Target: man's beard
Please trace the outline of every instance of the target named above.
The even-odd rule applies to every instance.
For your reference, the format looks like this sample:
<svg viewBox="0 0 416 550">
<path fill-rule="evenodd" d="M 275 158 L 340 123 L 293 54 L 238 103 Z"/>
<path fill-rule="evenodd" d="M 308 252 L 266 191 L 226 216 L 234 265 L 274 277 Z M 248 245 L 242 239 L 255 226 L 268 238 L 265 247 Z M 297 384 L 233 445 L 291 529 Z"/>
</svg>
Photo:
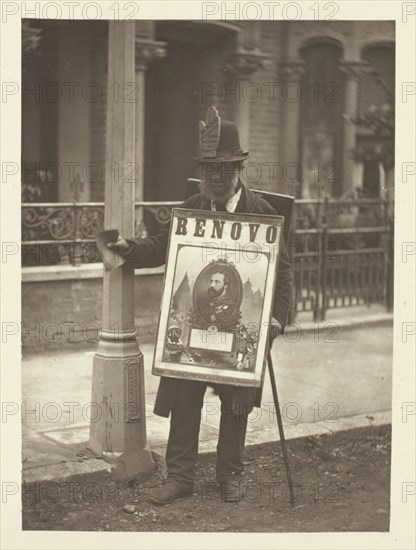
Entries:
<svg viewBox="0 0 416 550">
<path fill-rule="evenodd" d="M 210 187 L 210 184 L 206 181 L 202 180 L 200 187 L 201 191 L 208 199 L 216 202 L 221 204 L 225 204 L 235 193 L 235 189 L 238 180 L 232 184 L 224 184 L 224 187 L 216 191 Z"/>
<path fill-rule="evenodd" d="M 217 291 L 213 288 L 208 288 L 207 293 L 210 300 L 213 300 L 221 295 L 223 291 L 223 289 Z"/>
</svg>

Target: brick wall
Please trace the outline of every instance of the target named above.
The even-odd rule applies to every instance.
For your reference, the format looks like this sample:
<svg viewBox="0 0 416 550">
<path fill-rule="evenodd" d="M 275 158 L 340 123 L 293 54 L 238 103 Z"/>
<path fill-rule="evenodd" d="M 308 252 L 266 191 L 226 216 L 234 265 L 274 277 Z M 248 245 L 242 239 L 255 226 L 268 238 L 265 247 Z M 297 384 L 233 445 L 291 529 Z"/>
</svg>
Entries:
<svg viewBox="0 0 416 550">
<path fill-rule="evenodd" d="M 261 25 L 261 38 L 259 46 L 262 52 L 271 56 L 267 68 L 259 70 L 255 73 L 252 79 L 258 85 L 257 90 L 261 91 L 260 100 L 251 103 L 250 138 L 250 148 L 251 154 L 250 161 L 255 162 L 258 167 L 259 180 L 251 184 L 251 186 L 270 191 L 278 192 L 278 171 L 270 164 L 279 162 L 279 136 L 280 126 L 279 121 L 281 100 L 279 93 L 281 87 L 264 84 L 270 82 L 275 83 L 279 82 L 278 71 L 279 49 L 278 28 L 275 23 L 266 22 Z M 253 170 L 253 174 L 246 172 L 250 179 L 255 177 Z"/>
<path fill-rule="evenodd" d="M 51 280 L 39 282 L 25 282 L 22 286 L 22 346 L 24 352 L 78 348 L 82 346 L 96 346 L 98 328 L 101 328 L 102 316 L 102 290 L 103 284 L 102 277 L 78 280 Z M 158 319 L 163 281 L 163 275 L 159 274 L 136 276 L 135 293 L 135 306 L 136 324 L 139 328 L 139 337 L 142 342 L 154 341 Z"/>
</svg>

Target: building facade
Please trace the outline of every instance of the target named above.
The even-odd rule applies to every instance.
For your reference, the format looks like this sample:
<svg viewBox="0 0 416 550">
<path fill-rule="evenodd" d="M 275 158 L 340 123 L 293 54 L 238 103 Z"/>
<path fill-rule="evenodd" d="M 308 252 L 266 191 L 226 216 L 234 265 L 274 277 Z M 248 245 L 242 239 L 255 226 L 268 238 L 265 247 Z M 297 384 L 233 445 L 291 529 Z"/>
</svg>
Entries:
<svg viewBox="0 0 416 550">
<path fill-rule="evenodd" d="M 380 108 L 394 97 L 395 27 L 390 21 L 282 22 L 162 21 L 136 22 L 136 80 L 129 90 L 119 90 L 116 82 L 107 84 L 107 55 L 108 23 L 100 21 L 26 21 L 22 32 L 28 41 L 36 33 L 37 43 L 23 54 L 22 89 L 23 131 L 22 156 L 24 181 L 33 183 L 34 172 L 40 171 L 44 181 L 36 200 L 51 201 L 72 201 L 71 182 L 77 177 L 83 183 L 79 198 L 83 201 L 104 201 L 106 102 L 111 101 L 136 101 L 136 166 L 129 169 L 136 182 L 136 200 L 182 200 L 189 192 L 187 178 L 199 176 L 194 161 L 198 140 L 198 120 L 203 118 L 208 105 L 216 105 L 221 115 L 238 123 L 243 147 L 252 153 L 242 176 L 250 186 L 307 198 L 326 193 L 332 196 L 344 196 L 357 186 L 363 187 L 367 196 L 380 196 L 379 163 L 363 162 L 352 155 L 360 143 L 378 138 L 352 122 L 357 116 L 372 108 Z"/>
<path fill-rule="evenodd" d="M 277 21 L 136 21 L 135 81 L 122 90 L 116 82 L 107 82 L 108 46 L 108 22 L 25 20 L 23 24 L 22 93 L 22 280 L 23 346 L 29 349 L 95 341 L 102 316 L 102 265 L 96 253 L 79 252 L 79 244 L 93 244 L 96 232 L 103 228 L 103 208 L 106 167 L 106 119 L 108 102 L 135 102 L 135 165 L 109 168 L 122 178 L 135 178 L 135 202 L 146 201 L 146 208 L 136 207 L 136 233 L 157 231 L 158 222 L 167 222 L 171 212 L 166 206 L 149 206 L 149 202 L 181 201 L 196 189 L 187 179 L 200 177 L 194 160 L 198 145 L 198 120 L 204 119 L 207 106 L 215 105 L 223 118 L 233 120 L 239 125 L 241 146 L 251 153 L 242 173 L 243 180 L 252 188 L 291 194 L 300 199 L 361 197 L 382 198 L 392 179 L 394 155 L 386 154 L 395 136 L 385 134 L 386 121 L 394 120 L 395 54 L 395 22 L 385 21 Z M 139 282 L 135 288 L 136 315 L 142 335 L 154 336 L 163 281 L 163 268 L 136 271 Z M 371 288 L 380 287 L 379 297 L 385 294 L 386 253 L 382 248 L 373 273 L 381 273 L 378 287 L 367 274 L 362 279 L 363 294 L 356 298 L 356 304 L 381 299 L 369 296 Z M 313 289 L 318 276 L 313 252 L 307 253 L 297 278 L 300 291 Z M 337 222 L 356 224 L 358 209 L 345 206 L 343 216 L 333 215 Z M 308 231 L 310 210 L 302 207 L 303 229 Z M 302 295 L 302 308 L 311 311 L 316 306 Z M 372 265 L 357 271 L 369 273 Z M 337 284 L 344 291 L 342 276 Z M 311 275 L 305 284 L 303 272 Z M 315 292 L 315 305 L 320 293 Z"/>
</svg>

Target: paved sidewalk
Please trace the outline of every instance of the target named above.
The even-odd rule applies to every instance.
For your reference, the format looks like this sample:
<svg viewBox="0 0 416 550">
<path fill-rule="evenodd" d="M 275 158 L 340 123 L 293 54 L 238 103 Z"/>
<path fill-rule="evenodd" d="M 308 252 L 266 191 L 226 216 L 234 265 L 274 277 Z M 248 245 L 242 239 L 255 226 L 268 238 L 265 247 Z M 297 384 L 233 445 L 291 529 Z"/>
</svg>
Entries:
<svg viewBox="0 0 416 550">
<path fill-rule="evenodd" d="M 344 310 L 342 319 L 331 318 L 309 330 L 313 323 L 300 321 L 285 337 L 279 336 L 272 351 L 286 436 L 289 439 L 366 425 L 389 423 L 391 407 L 393 327 L 392 316 L 381 311 L 365 312 L 361 316 L 346 315 Z M 108 464 L 101 460 L 82 458 L 88 441 L 91 393 L 92 360 L 96 345 L 88 349 L 62 353 L 52 352 L 25 354 L 22 360 L 22 372 L 23 420 L 23 464 L 24 476 L 27 481 L 65 477 L 72 474 L 109 468 Z M 146 414 L 148 440 L 152 450 L 164 454 L 169 428 L 169 419 L 154 416 L 153 409 L 159 378 L 151 374 L 153 346 L 144 343 L 141 347 L 144 357 L 146 380 Z M 250 416 L 247 437 L 247 445 L 279 439 L 269 378 L 267 372 L 261 409 L 254 409 Z M 212 451 L 216 448 L 219 420 L 219 401 L 209 388 L 205 397 L 200 438 L 200 452 Z"/>
</svg>

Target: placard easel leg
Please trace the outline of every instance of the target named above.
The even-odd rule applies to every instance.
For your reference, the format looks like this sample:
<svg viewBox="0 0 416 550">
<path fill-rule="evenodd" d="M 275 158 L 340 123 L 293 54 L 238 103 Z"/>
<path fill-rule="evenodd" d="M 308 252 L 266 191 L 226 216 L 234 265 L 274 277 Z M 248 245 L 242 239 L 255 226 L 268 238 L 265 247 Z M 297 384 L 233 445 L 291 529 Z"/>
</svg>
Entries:
<svg viewBox="0 0 416 550">
<path fill-rule="evenodd" d="M 295 501 L 292 478 L 291 473 L 287 451 L 286 443 L 281 413 L 278 398 L 276 382 L 274 374 L 273 365 L 271 355 L 271 351 L 269 350 L 267 358 L 268 366 L 270 377 L 273 396 L 277 417 L 279 432 L 286 472 L 289 488 L 291 506 L 295 506 Z"/>
</svg>

